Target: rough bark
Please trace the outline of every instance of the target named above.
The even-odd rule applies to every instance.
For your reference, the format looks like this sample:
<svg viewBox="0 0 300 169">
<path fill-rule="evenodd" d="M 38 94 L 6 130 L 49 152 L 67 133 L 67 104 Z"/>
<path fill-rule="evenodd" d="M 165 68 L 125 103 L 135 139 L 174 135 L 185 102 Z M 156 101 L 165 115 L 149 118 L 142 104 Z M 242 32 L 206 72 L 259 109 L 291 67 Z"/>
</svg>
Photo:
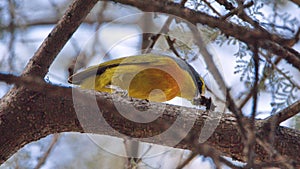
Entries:
<svg viewBox="0 0 300 169">
<path fill-rule="evenodd" d="M 197 138 L 206 119 L 208 114 L 200 110 L 171 105 L 167 105 L 160 103 L 149 103 L 142 100 L 121 97 L 104 93 L 96 93 L 97 100 L 101 113 L 105 120 L 114 130 L 106 125 L 102 125 L 98 119 L 100 114 L 94 113 L 98 111 L 89 104 L 93 102 L 91 95 L 91 91 L 79 94 L 80 103 L 76 108 L 84 111 L 84 114 L 75 112 L 72 96 L 72 89 L 48 85 L 43 86 L 44 92 L 39 92 L 30 90 L 26 88 L 15 88 L 10 93 L 0 104 L 0 144 L 1 164 L 14 153 L 26 144 L 44 137 L 50 134 L 54 133 L 71 131 L 76 132 L 84 132 L 95 133 L 119 137 L 130 136 L 142 139 L 161 133 L 171 125 L 180 113 L 186 124 L 193 122 L 197 119 L 189 133 L 176 147 L 186 149 L 193 149 L 194 145 L 192 138 Z M 218 126 L 210 138 L 206 142 L 220 151 L 225 155 L 243 161 L 246 157 L 242 154 L 243 146 L 240 133 L 234 116 L 228 114 L 224 114 Z M 299 166 L 300 158 L 297 153 L 300 152 L 300 132 L 296 130 L 283 127 L 278 127 L 275 132 L 274 147 L 281 154 L 295 161 Z M 123 110 L 128 109 L 133 103 L 138 110 L 147 110 L 150 104 L 154 110 L 158 110 L 162 107 L 166 106 L 163 114 L 156 120 L 150 123 L 134 123 L 125 119 L 119 113 L 113 104 L 120 104 Z M 268 161 L 269 157 L 262 147 L 255 145 L 256 160 L 261 161 Z M 173 140 L 146 140 L 156 144 L 169 145 Z M 256 125 L 258 131 L 263 131 L 259 122 Z M 88 123 L 81 123 L 86 125 L 82 127 L 80 123 L 84 121 Z M 119 131 L 125 135 L 120 135 Z M 153 114 L 159 113 L 152 111 Z M 185 124 L 180 125 L 185 126 Z"/>
</svg>

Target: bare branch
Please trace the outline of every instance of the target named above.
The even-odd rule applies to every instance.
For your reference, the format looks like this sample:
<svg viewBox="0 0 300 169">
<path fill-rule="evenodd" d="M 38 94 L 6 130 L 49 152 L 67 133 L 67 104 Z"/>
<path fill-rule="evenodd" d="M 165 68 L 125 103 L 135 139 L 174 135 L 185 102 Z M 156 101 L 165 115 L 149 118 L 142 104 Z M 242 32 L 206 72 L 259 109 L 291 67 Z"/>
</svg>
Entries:
<svg viewBox="0 0 300 169">
<path fill-rule="evenodd" d="M 228 36 L 232 36 L 239 40 L 243 41 L 249 45 L 258 45 L 259 48 L 264 48 L 281 57 L 288 61 L 292 65 L 300 71 L 300 54 L 295 51 L 292 52 L 290 48 L 281 46 L 289 46 L 294 43 L 295 39 L 288 39 L 282 38 L 278 35 L 259 30 L 255 30 L 232 23 L 223 20 L 215 17 L 210 16 L 205 13 L 197 11 L 187 8 L 181 8 L 179 4 L 173 3 L 169 1 L 165 2 L 166 1 L 144 0 L 117 0 L 116 2 L 128 5 L 134 6 L 144 11 L 159 12 L 163 12 L 175 15 L 182 18 L 187 20 L 192 23 L 195 24 L 199 23 L 207 25 L 212 28 L 217 28 L 221 30 L 224 34 Z"/>
<path fill-rule="evenodd" d="M 237 14 L 240 13 L 246 8 L 249 8 L 250 7 L 254 4 L 253 1 L 250 1 L 250 2 L 244 5 L 238 6 L 240 7 L 235 8 L 225 15 L 220 18 L 224 20 L 231 16 L 235 15 L 239 15 Z"/>
<path fill-rule="evenodd" d="M 294 116 L 300 112 L 300 100 L 297 101 L 291 105 L 287 107 L 279 112 L 267 118 L 266 117 L 266 122 L 264 123 L 268 124 L 272 124 L 274 121 L 276 126 L 280 124 L 282 122 Z"/>
<path fill-rule="evenodd" d="M 208 69 L 214 76 L 215 81 L 216 80 L 223 95 L 223 97 L 226 96 L 226 85 L 221 73 L 217 67 L 213 59 L 213 57 L 207 49 L 202 37 L 201 36 L 200 32 L 196 29 L 195 28 L 188 25 L 191 30 L 192 31 L 195 43 L 198 47 L 199 49 L 199 53 L 201 53 L 202 54 Z"/>
<path fill-rule="evenodd" d="M 36 165 L 34 169 L 40 169 L 45 163 L 51 152 L 56 144 L 58 140 L 60 135 L 58 134 L 54 134 L 51 142 L 47 150 L 44 154 L 39 160 L 37 165 Z"/>
<path fill-rule="evenodd" d="M 176 169 L 182 169 L 183 168 L 191 162 L 198 154 L 193 152 L 192 152 L 187 159 L 182 162 L 184 163 L 181 163 L 178 167 L 177 165 Z"/>
<path fill-rule="evenodd" d="M 16 28 L 15 21 L 16 20 L 15 15 L 16 11 L 15 10 L 15 2 L 11 0 L 8 0 L 9 6 L 9 15 L 10 19 L 9 28 L 10 37 L 8 45 L 9 53 L 9 58 L 8 60 L 10 69 L 12 70 L 13 66 L 13 61 L 15 58 L 15 53 L 14 49 L 16 36 L 15 33 Z"/>
<path fill-rule="evenodd" d="M 221 16 L 221 14 L 210 4 L 207 0 L 203 0 L 204 3 L 216 14 L 218 15 L 216 16 Z"/>
<path fill-rule="evenodd" d="M 234 7 L 231 2 L 230 2 L 226 0 L 217 0 L 215 1 L 219 3 L 219 4 L 224 6 L 225 8 L 225 9 L 229 10 L 233 10 L 234 8 Z"/>
<path fill-rule="evenodd" d="M 253 102 L 251 115 L 250 122 L 250 127 L 249 125 L 250 130 L 248 132 L 248 137 L 246 141 L 245 149 L 248 156 L 247 157 L 247 167 L 252 168 L 254 163 L 254 149 L 253 149 L 255 141 L 255 134 L 253 133 L 256 133 L 255 126 L 255 120 L 257 108 L 258 89 L 259 75 L 259 57 L 258 50 L 259 50 L 257 46 L 254 46 L 253 49 L 254 70 L 255 74 L 255 78 L 252 90 L 251 91 L 253 94 Z"/>
<path fill-rule="evenodd" d="M 221 152 L 210 146 L 206 144 L 196 144 L 194 143 L 193 149 L 191 154 L 190 155 L 182 164 L 177 167 L 179 169 L 183 168 L 190 162 L 199 154 L 200 155 L 202 155 L 206 157 L 210 157 L 214 162 L 216 166 L 216 168 L 221 168 L 221 163 L 222 163 L 228 166 L 233 169 L 241 169 L 242 167 L 237 166 L 223 157 L 222 156 Z"/>
<path fill-rule="evenodd" d="M 149 53 L 153 48 L 155 44 L 161 35 L 167 34 L 168 30 L 169 32 L 169 27 L 174 18 L 172 17 L 168 17 L 168 18 L 163 25 L 161 29 L 157 34 L 152 36 L 151 39 L 152 40 L 150 44 L 149 42 L 149 44 L 145 50 L 144 53 Z"/>
<path fill-rule="evenodd" d="M 250 99 L 253 95 L 252 91 L 251 93 L 250 91 L 242 101 L 239 106 L 239 109 L 242 109 L 245 105 Z M 259 52 L 260 54 L 266 58 L 268 62 L 274 66 L 274 69 L 278 63 L 283 59 L 279 57 L 273 62 L 275 63 L 271 62 L 270 58 L 261 52 Z M 269 74 L 264 73 L 260 80 L 259 84 L 261 84 L 265 83 L 265 82 L 267 79 Z"/>
</svg>

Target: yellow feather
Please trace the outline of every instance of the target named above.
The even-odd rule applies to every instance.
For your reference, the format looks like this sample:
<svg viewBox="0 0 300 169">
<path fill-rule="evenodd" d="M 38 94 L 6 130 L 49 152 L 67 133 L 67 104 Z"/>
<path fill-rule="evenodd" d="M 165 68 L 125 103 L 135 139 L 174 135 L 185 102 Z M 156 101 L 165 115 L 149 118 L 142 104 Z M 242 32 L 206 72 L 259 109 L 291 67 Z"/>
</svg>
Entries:
<svg viewBox="0 0 300 169">
<path fill-rule="evenodd" d="M 147 99 L 152 101 L 163 102 L 171 99 L 177 96 L 191 100 L 198 94 L 204 94 L 205 86 L 203 79 L 196 72 L 193 68 L 180 59 L 165 56 L 150 54 L 142 55 L 130 56 L 109 61 L 90 67 L 83 71 L 73 75 L 69 79 L 70 83 L 76 84 L 85 89 L 92 89 L 103 92 L 112 92 L 115 90 L 109 87 L 111 85 L 128 91 L 129 96 L 142 99 Z"/>
</svg>

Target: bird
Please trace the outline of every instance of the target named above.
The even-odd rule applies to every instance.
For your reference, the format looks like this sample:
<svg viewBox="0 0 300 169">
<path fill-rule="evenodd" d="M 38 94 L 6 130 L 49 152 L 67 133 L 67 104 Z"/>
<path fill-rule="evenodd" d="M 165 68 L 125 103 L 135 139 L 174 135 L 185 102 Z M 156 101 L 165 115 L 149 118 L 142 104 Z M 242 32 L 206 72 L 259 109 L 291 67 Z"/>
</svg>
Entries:
<svg viewBox="0 0 300 169">
<path fill-rule="evenodd" d="M 149 54 L 143 54 L 124 57 L 107 61 L 94 66 L 89 67 L 86 69 L 69 77 L 68 82 L 72 84 L 78 85 L 83 89 L 92 89 L 101 92 L 115 93 L 117 89 L 119 89 L 127 91 L 128 96 L 140 99 L 144 99 L 156 102 L 164 102 L 172 99 L 175 97 L 179 97 L 184 98 L 192 102 L 195 97 L 203 96 L 205 92 L 205 83 L 203 79 L 193 67 L 185 61 L 177 57 L 173 57 L 159 54 L 147 53 Z"/>
</svg>

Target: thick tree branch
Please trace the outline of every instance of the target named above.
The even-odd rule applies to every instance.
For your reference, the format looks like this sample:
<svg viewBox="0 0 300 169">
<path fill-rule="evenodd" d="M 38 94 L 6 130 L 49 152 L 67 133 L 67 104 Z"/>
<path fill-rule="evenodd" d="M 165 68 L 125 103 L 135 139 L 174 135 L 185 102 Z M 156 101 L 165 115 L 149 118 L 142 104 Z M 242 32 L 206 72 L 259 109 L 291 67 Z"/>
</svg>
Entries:
<svg viewBox="0 0 300 169">
<path fill-rule="evenodd" d="M 51 85 L 44 82 L 21 82 L 27 77 L 15 78 L 16 83 L 26 84 L 22 89 L 18 88 L 10 93 L 10 99 L 2 99 L 0 103 L 0 144 L 1 164 L 14 153 L 26 144 L 44 137 L 53 133 L 69 131 L 86 132 L 122 137 L 127 136 L 144 139 L 163 132 L 180 114 L 185 123 L 180 125 L 185 127 L 185 124 L 194 124 L 188 135 L 178 144 L 174 147 L 194 150 L 195 145 L 190 138 L 197 138 L 206 119 L 210 118 L 207 113 L 200 110 L 159 103 L 149 103 L 141 100 L 130 98 L 123 98 L 116 95 L 111 95 L 104 93 L 85 91 L 78 92 L 77 99 L 80 99 L 79 104 L 75 105 L 72 96 L 72 89 Z M 206 143 L 220 151 L 224 155 L 229 156 L 242 161 L 246 159 L 242 152 L 243 148 L 242 136 L 234 116 L 229 114 L 224 114 L 218 126 L 215 131 Z M 297 165 L 300 165 L 300 158 L 297 154 L 300 150 L 300 131 L 290 129 L 283 127 L 276 127 L 274 147 L 281 154 L 295 161 Z M 130 110 L 129 106 L 133 106 L 140 110 L 148 110 L 150 105 L 152 110 L 161 110 L 165 106 L 164 113 L 156 120 L 150 123 L 134 123 L 125 119 L 120 115 L 118 110 L 115 105 L 121 105 L 122 110 Z M 270 160 L 268 154 L 257 144 L 255 144 L 256 160 L 265 162 Z M 165 145 L 170 145 L 173 139 L 167 140 L 147 139 L 148 142 Z M 98 109 L 90 105 L 94 99 L 94 93 L 101 111 L 97 113 Z M 101 115 L 109 125 L 104 125 L 104 123 L 99 123 L 99 115 Z M 261 123 L 256 123 L 257 131 L 263 130 Z M 77 109 L 84 110 L 84 113 L 78 113 Z M 46 93 L 57 92 L 54 95 Z M 153 115 L 159 113 L 153 111 Z M 30 85 L 30 83 L 35 83 L 35 85 Z M 265 136 L 261 135 L 262 139 Z M 2 75 L 1 79 L 4 79 Z"/>
</svg>

